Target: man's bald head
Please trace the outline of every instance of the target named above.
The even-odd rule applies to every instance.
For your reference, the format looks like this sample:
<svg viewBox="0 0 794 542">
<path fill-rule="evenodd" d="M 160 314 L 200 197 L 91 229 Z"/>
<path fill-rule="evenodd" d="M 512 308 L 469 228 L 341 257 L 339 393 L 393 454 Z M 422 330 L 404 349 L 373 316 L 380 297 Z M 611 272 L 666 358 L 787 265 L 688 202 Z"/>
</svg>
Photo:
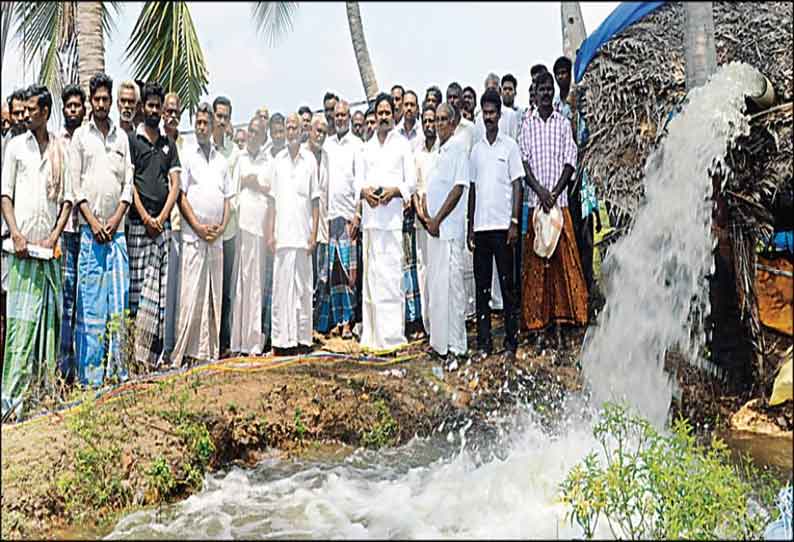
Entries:
<svg viewBox="0 0 794 542">
<path fill-rule="evenodd" d="M 350 107 L 348 101 L 342 100 L 335 105 L 334 112 L 334 123 L 336 130 L 336 136 L 340 139 L 350 130 Z"/>
<path fill-rule="evenodd" d="M 302 129 L 301 118 L 298 113 L 291 113 L 287 115 L 285 123 L 287 144 L 294 147 L 295 146 L 300 145 Z"/>
</svg>

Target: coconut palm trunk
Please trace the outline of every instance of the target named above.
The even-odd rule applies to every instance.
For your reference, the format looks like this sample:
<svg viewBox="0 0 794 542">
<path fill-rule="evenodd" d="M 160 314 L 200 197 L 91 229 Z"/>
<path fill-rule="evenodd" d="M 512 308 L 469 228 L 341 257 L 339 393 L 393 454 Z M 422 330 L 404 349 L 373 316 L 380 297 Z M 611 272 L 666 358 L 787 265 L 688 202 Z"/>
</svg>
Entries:
<svg viewBox="0 0 794 542">
<path fill-rule="evenodd" d="M 365 93 L 368 100 L 374 99 L 378 93 L 378 87 L 373 67 L 370 58 L 364 34 L 363 26 L 358 2 L 349 2 L 346 2 L 347 15 L 354 52 Z"/>
<path fill-rule="evenodd" d="M 100 1 L 77 2 L 77 14 L 78 30 L 77 39 L 79 55 L 78 70 L 80 85 L 89 96 L 89 80 L 96 72 L 105 72 L 105 55 L 104 34 L 102 22 L 103 7 Z M 90 109 L 90 102 L 85 105 Z"/>
</svg>

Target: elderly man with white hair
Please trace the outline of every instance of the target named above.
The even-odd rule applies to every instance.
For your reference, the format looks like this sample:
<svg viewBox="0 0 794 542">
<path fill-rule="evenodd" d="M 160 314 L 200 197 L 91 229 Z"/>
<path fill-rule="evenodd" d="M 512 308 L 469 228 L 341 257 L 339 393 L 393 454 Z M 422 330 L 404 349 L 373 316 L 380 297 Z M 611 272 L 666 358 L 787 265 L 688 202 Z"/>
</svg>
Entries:
<svg viewBox="0 0 794 542">
<path fill-rule="evenodd" d="M 134 128 L 133 121 L 138 107 L 141 100 L 139 86 L 132 80 L 125 80 L 120 83 L 117 92 L 117 105 L 119 113 L 119 125 L 126 133 L 130 134 Z"/>
<path fill-rule="evenodd" d="M 271 218 L 269 224 L 268 241 L 275 253 L 274 264 L 271 338 L 274 349 L 281 351 L 299 346 L 308 351 L 312 344 L 312 268 L 311 255 L 316 246 L 319 215 L 320 191 L 316 158 L 306 149 L 301 147 L 301 119 L 296 112 L 286 118 L 287 148 L 276 156 L 273 168 L 270 197 Z"/>
</svg>

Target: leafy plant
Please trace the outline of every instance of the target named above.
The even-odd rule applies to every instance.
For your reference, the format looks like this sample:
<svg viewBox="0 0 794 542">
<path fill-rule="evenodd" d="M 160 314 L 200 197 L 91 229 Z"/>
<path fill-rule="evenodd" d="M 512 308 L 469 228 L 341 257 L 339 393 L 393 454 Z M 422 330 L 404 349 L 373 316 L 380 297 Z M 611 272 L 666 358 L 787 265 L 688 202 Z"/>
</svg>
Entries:
<svg viewBox="0 0 794 542">
<path fill-rule="evenodd" d="M 575 521 L 583 530 L 586 538 L 593 539 L 599 520 L 605 519 L 613 536 L 617 538 L 642 539 L 670 539 L 755 538 L 760 537 L 766 519 L 763 513 L 751 513 L 750 500 L 760 501 L 762 507 L 774 491 L 770 486 L 776 484 L 772 479 L 759 476 L 756 469 L 747 463 L 739 467 L 733 465 L 727 445 L 716 437 L 708 447 L 698 443 L 689 423 L 682 418 L 674 422 L 669 435 L 661 435 L 645 420 L 629 412 L 626 406 L 607 403 L 592 433 L 601 446 L 601 457 L 593 451 L 579 464 L 572 468 L 560 487 L 563 501 L 571 508 L 566 515 L 572 525 Z M 742 474 L 761 481 L 758 487 L 766 487 L 761 493 Z"/>
<path fill-rule="evenodd" d="M 298 436 L 299 440 L 303 440 L 305 435 L 308 431 L 302 420 L 302 413 L 299 407 L 295 409 L 294 418 L 294 422 L 295 430 Z"/>
<path fill-rule="evenodd" d="M 379 448 L 388 445 L 392 443 L 397 433 L 398 425 L 396 421 L 390 413 L 387 404 L 382 400 L 375 401 L 375 406 L 378 413 L 378 420 L 371 430 L 362 435 L 361 440 L 361 444 L 366 447 Z"/>
<path fill-rule="evenodd" d="M 170 466 L 164 457 L 157 457 L 145 471 L 149 486 L 154 493 L 154 497 L 156 501 L 167 498 L 177 486 L 177 482 L 174 476 Z"/>
</svg>

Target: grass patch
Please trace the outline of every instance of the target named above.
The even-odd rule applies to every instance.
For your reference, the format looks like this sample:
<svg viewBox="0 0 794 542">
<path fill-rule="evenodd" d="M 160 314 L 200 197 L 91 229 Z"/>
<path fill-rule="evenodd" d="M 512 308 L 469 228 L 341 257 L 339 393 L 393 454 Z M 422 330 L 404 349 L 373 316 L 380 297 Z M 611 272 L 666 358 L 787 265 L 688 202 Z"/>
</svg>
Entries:
<svg viewBox="0 0 794 542">
<path fill-rule="evenodd" d="M 370 448 L 379 448 L 393 444 L 396 439 L 398 428 L 398 424 L 389 411 L 388 407 L 383 400 L 379 400 L 374 403 L 378 416 L 378 420 L 370 431 L 364 433 L 361 437 L 361 445 Z"/>
</svg>

